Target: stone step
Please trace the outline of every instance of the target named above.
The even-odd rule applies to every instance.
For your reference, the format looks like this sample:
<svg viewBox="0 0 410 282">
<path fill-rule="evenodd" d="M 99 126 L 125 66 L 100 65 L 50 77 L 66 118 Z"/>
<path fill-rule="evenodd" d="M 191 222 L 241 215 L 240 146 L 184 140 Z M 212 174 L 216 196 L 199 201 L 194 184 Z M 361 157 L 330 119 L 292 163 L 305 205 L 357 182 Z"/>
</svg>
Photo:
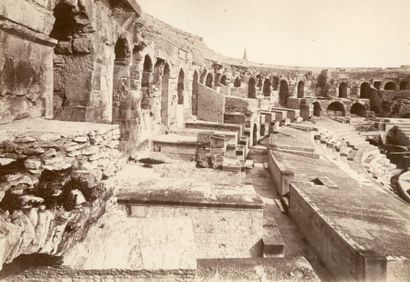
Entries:
<svg viewBox="0 0 410 282">
<path fill-rule="evenodd" d="M 263 244 L 263 257 L 265 258 L 284 257 L 285 253 L 285 244 L 281 234 L 276 224 L 264 224 L 263 227 L 263 236 L 262 240 Z"/>
</svg>

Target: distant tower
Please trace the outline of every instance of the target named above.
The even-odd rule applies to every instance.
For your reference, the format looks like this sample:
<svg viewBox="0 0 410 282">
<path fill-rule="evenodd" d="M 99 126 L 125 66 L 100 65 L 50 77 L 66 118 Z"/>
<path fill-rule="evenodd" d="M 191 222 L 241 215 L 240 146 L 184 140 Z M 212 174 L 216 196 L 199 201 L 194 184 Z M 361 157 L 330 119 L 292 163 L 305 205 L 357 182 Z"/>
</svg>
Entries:
<svg viewBox="0 0 410 282">
<path fill-rule="evenodd" d="M 243 60 L 247 61 L 248 60 L 246 48 L 244 49 Z"/>
</svg>

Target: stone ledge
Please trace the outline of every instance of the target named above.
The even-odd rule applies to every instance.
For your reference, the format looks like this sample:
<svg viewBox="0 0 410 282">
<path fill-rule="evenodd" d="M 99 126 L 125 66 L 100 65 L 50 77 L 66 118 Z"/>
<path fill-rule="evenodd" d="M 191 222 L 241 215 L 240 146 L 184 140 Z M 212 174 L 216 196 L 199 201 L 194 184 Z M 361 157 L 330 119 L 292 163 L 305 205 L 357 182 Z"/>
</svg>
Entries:
<svg viewBox="0 0 410 282">
<path fill-rule="evenodd" d="M 36 32 L 28 28 L 12 22 L 0 16 L 0 30 L 2 30 L 12 35 L 14 35 L 30 41 L 45 45 L 51 47 L 53 47 L 57 45 L 57 40 L 53 39 L 48 36 L 38 32 Z"/>
</svg>

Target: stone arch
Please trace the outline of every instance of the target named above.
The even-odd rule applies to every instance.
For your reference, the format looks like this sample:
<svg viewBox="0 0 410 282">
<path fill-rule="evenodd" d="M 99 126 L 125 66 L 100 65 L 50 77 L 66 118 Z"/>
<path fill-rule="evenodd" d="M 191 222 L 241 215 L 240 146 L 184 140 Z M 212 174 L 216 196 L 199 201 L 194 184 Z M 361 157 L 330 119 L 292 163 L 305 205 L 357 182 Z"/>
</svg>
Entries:
<svg viewBox="0 0 410 282">
<path fill-rule="evenodd" d="M 142 87 L 148 87 L 151 81 L 151 77 L 153 69 L 153 66 L 152 61 L 149 55 L 147 55 L 149 54 L 145 55 L 143 65 L 143 70 L 141 84 Z"/>
<path fill-rule="evenodd" d="M 207 73 L 208 73 L 206 69 L 204 70 L 203 70 L 200 76 L 200 83 L 203 84 L 205 83 L 205 79 L 207 75 Z"/>
<path fill-rule="evenodd" d="M 302 80 L 298 82 L 297 87 L 297 98 L 304 98 L 304 94 L 305 82 Z"/>
<path fill-rule="evenodd" d="M 354 103 L 351 108 L 350 111 L 351 114 L 363 117 L 366 116 L 366 107 L 363 105 L 359 103 Z"/>
<path fill-rule="evenodd" d="M 370 99 L 372 90 L 370 84 L 367 82 L 363 82 L 360 87 L 360 98 L 365 99 Z"/>
<path fill-rule="evenodd" d="M 194 115 L 196 116 L 198 112 L 198 93 L 199 89 L 198 88 L 199 76 L 197 71 L 195 70 L 193 75 L 192 88 L 192 102 L 191 100 L 192 106 L 192 115 Z"/>
<path fill-rule="evenodd" d="M 320 103 L 318 102 L 314 102 L 313 105 L 313 116 L 319 116 L 317 117 L 321 116 L 323 111 Z"/>
<path fill-rule="evenodd" d="M 392 81 L 388 81 L 390 82 L 385 83 L 384 88 L 384 90 L 395 90 L 396 88 L 396 84 Z"/>
<path fill-rule="evenodd" d="M 161 77 L 163 70 L 164 60 L 160 59 L 157 59 L 155 64 L 154 66 L 153 77 L 153 81 L 154 85 L 159 86 L 160 86 L 161 78 Z"/>
<path fill-rule="evenodd" d="M 124 36 L 120 36 L 117 41 L 114 48 L 115 60 L 114 58 L 115 64 L 121 64 L 128 65 L 129 61 L 131 57 L 131 52 L 130 45 L 128 42 L 127 38 Z"/>
<path fill-rule="evenodd" d="M 327 114 L 331 116 L 345 116 L 345 108 L 343 104 L 339 102 L 332 102 L 327 108 Z"/>
<path fill-rule="evenodd" d="M 162 124 L 167 126 L 168 124 L 169 126 L 169 88 L 170 72 L 170 68 L 168 64 L 169 63 L 165 63 L 163 69 L 161 81 L 161 116 Z"/>
<path fill-rule="evenodd" d="M 348 93 L 348 86 L 346 82 L 341 82 L 339 85 L 339 90 L 338 97 L 341 98 L 347 98 L 348 94 L 347 91 Z"/>
<path fill-rule="evenodd" d="M 178 78 L 177 89 L 178 103 L 179 105 L 183 105 L 184 103 L 184 99 L 185 81 L 185 74 L 182 68 L 181 68 L 179 72 Z"/>
<path fill-rule="evenodd" d="M 258 138 L 257 137 L 257 126 L 255 123 L 253 127 L 252 138 L 252 144 L 253 146 L 257 145 Z"/>
<path fill-rule="evenodd" d="M 214 87 L 213 86 L 214 79 L 212 74 L 213 73 L 209 72 L 206 77 L 206 81 L 205 85 L 210 88 Z"/>
<path fill-rule="evenodd" d="M 83 34 L 88 33 L 93 29 L 90 22 L 88 13 L 85 6 L 80 2 L 74 5 L 73 1 L 59 1 L 55 7 L 53 13 L 55 20 L 50 36 L 51 37 L 60 41 L 68 41 L 76 34 L 82 33 Z"/>
<path fill-rule="evenodd" d="M 241 79 L 238 77 L 240 76 L 236 77 L 235 81 L 234 82 L 234 87 L 239 88 L 237 87 L 241 87 Z"/>
<path fill-rule="evenodd" d="M 263 95 L 266 97 L 271 95 L 271 83 L 270 79 L 265 79 L 264 83 L 263 84 Z"/>
<path fill-rule="evenodd" d="M 285 107 L 287 106 L 288 91 L 289 91 L 288 83 L 286 80 L 282 79 L 279 84 L 279 102 L 280 106 Z"/>
<path fill-rule="evenodd" d="M 248 82 L 248 98 L 256 98 L 256 82 L 255 78 L 251 77 Z"/>
<path fill-rule="evenodd" d="M 410 81 L 401 81 L 400 84 L 400 90 L 408 90 L 409 82 Z"/>
<path fill-rule="evenodd" d="M 226 75 L 222 75 L 221 78 L 220 83 L 225 86 L 227 86 L 227 76 Z"/>
<path fill-rule="evenodd" d="M 114 49 L 114 53 L 115 57 L 114 59 L 112 93 L 112 107 L 111 120 L 113 124 L 118 124 L 125 118 L 121 116 L 121 111 L 126 103 L 122 103 L 125 99 L 129 99 L 129 91 L 130 89 L 128 72 L 129 72 L 128 60 L 131 52 L 126 37 L 119 37 L 115 45 Z"/>
<path fill-rule="evenodd" d="M 260 131 L 259 129 L 260 133 L 260 138 L 263 138 L 265 135 L 265 123 L 261 124 L 260 125 Z"/>
</svg>

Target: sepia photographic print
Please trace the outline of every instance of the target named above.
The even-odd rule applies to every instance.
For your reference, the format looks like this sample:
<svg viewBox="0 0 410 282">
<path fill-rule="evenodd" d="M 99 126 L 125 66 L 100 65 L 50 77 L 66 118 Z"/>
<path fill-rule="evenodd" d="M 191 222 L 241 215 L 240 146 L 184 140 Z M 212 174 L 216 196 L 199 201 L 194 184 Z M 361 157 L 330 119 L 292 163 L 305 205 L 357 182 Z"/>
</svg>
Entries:
<svg viewBox="0 0 410 282">
<path fill-rule="evenodd" d="M 410 282 L 410 82 L 410 0 L 24 0 L 0 0 L 0 281 L 25 282 L 184 281 L 397 282 Z"/>
</svg>

